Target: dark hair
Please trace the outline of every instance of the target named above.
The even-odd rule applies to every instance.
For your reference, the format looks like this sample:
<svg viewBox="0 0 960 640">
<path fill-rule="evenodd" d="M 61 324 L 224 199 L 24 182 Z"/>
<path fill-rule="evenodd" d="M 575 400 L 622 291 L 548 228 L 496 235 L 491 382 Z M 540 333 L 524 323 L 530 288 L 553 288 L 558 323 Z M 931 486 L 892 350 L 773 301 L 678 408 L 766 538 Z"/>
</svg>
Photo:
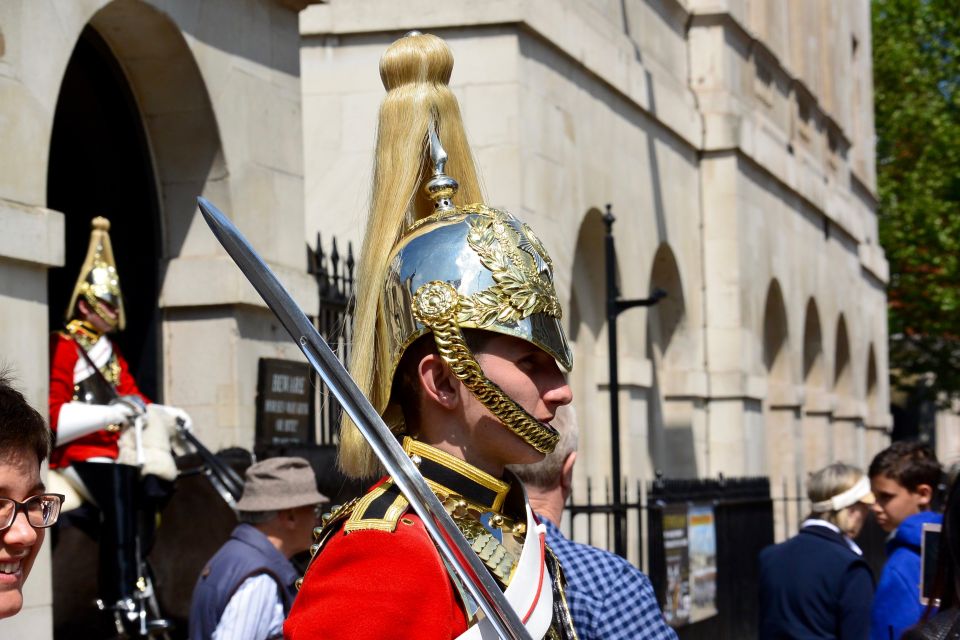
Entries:
<svg viewBox="0 0 960 640">
<path fill-rule="evenodd" d="M 39 463 L 46 459 L 51 446 L 51 433 L 43 417 L 29 404 L 21 393 L 12 387 L 10 380 L 5 372 L 0 372 L 0 458 L 4 458 L 11 452 L 24 449 L 35 452 Z"/>
<path fill-rule="evenodd" d="M 869 477 L 885 476 L 894 480 L 910 491 L 915 491 L 918 486 L 925 484 L 936 490 L 941 478 L 941 468 L 934 452 L 929 446 L 918 442 L 899 441 L 877 454 L 871 463 L 868 472 Z"/>
</svg>

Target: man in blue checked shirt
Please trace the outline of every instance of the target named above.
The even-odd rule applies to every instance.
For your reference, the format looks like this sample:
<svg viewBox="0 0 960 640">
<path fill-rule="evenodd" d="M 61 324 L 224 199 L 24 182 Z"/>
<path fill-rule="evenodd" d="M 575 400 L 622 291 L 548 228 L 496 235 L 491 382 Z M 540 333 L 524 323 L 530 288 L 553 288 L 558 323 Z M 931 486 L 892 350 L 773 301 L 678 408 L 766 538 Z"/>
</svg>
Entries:
<svg viewBox="0 0 960 640">
<path fill-rule="evenodd" d="M 560 433 L 560 440 L 555 450 L 539 463 L 531 465 L 517 465 L 509 467 L 523 482 L 527 490 L 530 504 L 547 528 L 547 544 L 560 561 L 567 581 L 566 593 L 575 628 L 580 640 L 677 640 L 677 634 L 665 622 L 652 586 L 647 576 L 623 558 L 607 551 L 567 540 L 558 528 L 564 506 L 571 492 L 578 436 L 575 413 L 570 405 L 559 407 L 552 424 Z"/>
</svg>

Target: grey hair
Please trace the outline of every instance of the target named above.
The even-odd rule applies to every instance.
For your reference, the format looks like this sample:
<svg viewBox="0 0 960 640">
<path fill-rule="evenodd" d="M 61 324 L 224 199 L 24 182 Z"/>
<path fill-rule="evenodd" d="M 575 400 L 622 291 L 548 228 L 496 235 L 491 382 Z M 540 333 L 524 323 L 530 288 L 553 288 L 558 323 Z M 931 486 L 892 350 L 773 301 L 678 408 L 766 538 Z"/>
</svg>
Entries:
<svg viewBox="0 0 960 640">
<path fill-rule="evenodd" d="M 578 427 L 576 413 L 572 405 L 563 405 L 558 407 L 551 425 L 560 433 L 560 438 L 553 452 L 545 456 L 543 460 L 533 464 L 508 465 L 509 469 L 525 484 L 541 488 L 549 488 L 555 486 L 559 481 L 563 465 L 569 454 L 577 450 L 578 440 Z"/>
<path fill-rule="evenodd" d="M 279 513 L 277 510 L 272 510 L 268 511 L 239 511 L 237 515 L 239 522 L 252 525 L 263 524 L 272 520 L 278 517 Z"/>
</svg>

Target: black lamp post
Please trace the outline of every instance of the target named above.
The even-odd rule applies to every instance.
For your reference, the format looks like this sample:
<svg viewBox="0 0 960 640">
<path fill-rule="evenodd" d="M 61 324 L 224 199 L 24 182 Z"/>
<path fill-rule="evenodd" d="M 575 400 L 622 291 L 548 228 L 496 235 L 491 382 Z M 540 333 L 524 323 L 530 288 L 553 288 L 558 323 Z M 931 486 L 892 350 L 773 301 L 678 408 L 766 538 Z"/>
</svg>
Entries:
<svg viewBox="0 0 960 640">
<path fill-rule="evenodd" d="M 617 355 L 617 316 L 629 308 L 655 305 L 668 294 L 661 289 L 656 289 L 649 298 L 626 300 L 621 299 L 616 277 L 616 259 L 612 227 L 615 219 L 611 211 L 611 205 L 607 204 L 603 219 L 606 229 L 604 241 L 605 253 L 606 288 L 606 300 L 608 332 L 609 384 L 611 425 L 612 501 L 611 505 L 614 516 L 614 552 L 626 558 L 625 524 L 626 512 L 623 506 L 621 483 L 620 426 L 619 411 L 619 389 Z"/>
</svg>

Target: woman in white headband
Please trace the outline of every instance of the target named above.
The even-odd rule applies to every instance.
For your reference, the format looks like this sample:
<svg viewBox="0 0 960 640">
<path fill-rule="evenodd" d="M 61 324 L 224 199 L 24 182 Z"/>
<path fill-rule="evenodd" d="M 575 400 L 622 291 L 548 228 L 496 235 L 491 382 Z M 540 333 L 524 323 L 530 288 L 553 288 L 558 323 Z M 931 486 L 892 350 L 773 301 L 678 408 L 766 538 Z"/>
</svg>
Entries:
<svg viewBox="0 0 960 640">
<path fill-rule="evenodd" d="M 874 590 L 874 577 L 854 539 L 860 532 L 874 500 L 868 479 L 859 468 L 836 462 L 812 474 L 808 481 L 807 493 L 811 503 L 811 512 L 801 526 L 798 534 L 786 542 L 768 547 L 760 554 L 760 638 L 815 638 L 830 639 L 867 638 L 869 629 L 871 604 Z"/>
</svg>

